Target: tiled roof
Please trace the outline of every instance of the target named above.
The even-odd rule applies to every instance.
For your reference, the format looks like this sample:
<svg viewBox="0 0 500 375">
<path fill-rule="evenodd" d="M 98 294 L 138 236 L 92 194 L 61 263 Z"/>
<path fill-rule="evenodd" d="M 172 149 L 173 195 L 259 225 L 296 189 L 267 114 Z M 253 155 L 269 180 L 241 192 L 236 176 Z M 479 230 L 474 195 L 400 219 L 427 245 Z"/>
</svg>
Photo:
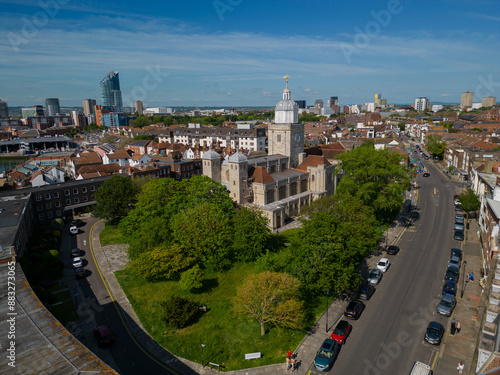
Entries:
<svg viewBox="0 0 500 375">
<path fill-rule="evenodd" d="M 307 171 L 307 167 L 316 167 L 319 165 L 323 164 L 326 166 L 331 166 L 332 164 L 323 156 L 313 155 L 309 155 L 296 169 L 304 171 Z"/>
<path fill-rule="evenodd" d="M 112 153 L 105 154 L 111 159 L 128 159 L 130 158 L 130 154 L 125 150 L 124 149 L 120 149 L 118 150 L 117 150 Z"/>
<path fill-rule="evenodd" d="M 273 182 L 274 180 L 271 176 L 264 168 L 259 166 L 256 166 L 251 168 L 250 173 L 253 178 L 254 178 L 254 182 L 259 183 L 266 183 Z"/>
</svg>

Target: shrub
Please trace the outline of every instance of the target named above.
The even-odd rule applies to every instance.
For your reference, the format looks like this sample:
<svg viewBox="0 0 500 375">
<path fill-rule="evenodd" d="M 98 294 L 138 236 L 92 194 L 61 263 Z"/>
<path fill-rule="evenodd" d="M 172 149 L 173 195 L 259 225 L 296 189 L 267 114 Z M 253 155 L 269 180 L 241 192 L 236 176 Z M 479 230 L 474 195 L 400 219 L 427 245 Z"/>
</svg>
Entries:
<svg viewBox="0 0 500 375">
<path fill-rule="evenodd" d="M 180 329 L 178 328 L 183 328 L 191 324 L 196 316 L 198 312 L 198 304 L 182 297 L 173 295 L 170 299 L 163 303 L 163 307 L 165 312 L 164 318 L 166 322 L 170 327 Z"/>
</svg>

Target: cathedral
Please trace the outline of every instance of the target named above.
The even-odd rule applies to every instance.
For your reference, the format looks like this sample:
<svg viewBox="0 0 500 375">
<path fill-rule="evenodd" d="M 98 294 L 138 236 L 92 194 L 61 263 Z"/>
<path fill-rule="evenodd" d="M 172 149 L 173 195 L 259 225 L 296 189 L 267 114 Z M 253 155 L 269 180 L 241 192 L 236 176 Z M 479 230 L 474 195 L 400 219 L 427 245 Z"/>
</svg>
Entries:
<svg viewBox="0 0 500 375">
<path fill-rule="evenodd" d="M 298 106 L 291 98 L 291 92 L 288 86 L 288 76 L 284 76 L 287 85 L 283 91 L 283 100 L 277 103 L 275 110 L 275 121 L 268 126 L 268 154 L 264 156 L 247 157 L 238 151 L 222 160 L 220 155 L 211 149 L 203 154 L 202 158 L 203 166 L 203 174 L 226 186 L 232 199 L 239 204 L 258 207 L 269 220 L 269 227 L 273 230 L 277 230 L 295 217 L 301 214 L 301 208 L 319 197 L 333 195 L 336 185 L 335 167 L 322 156 L 314 155 L 307 156 L 304 150 L 304 124 L 298 122 Z"/>
</svg>

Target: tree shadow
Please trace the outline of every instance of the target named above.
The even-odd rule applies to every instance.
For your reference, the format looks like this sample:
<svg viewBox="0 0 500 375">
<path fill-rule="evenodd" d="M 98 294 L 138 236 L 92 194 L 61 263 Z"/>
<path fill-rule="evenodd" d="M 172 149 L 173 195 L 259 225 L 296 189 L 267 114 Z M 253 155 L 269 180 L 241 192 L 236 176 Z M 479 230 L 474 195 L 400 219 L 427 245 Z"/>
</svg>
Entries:
<svg viewBox="0 0 500 375">
<path fill-rule="evenodd" d="M 214 278 L 206 279 L 202 281 L 202 287 L 193 292 L 199 294 L 205 293 L 209 293 L 219 286 L 218 279 L 217 277 Z"/>
</svg>

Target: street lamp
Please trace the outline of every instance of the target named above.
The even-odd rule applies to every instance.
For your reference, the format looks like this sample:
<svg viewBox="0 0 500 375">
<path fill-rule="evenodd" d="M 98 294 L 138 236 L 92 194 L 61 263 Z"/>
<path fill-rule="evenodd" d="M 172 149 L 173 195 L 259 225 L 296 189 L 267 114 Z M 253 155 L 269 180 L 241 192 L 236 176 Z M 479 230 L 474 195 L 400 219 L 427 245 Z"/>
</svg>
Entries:
<svg viewBox="0 0 500 375">
<path fill-rule="evenodd" d="M 201 344 L 202 352 L 202 368 L 204 368 L 205 367 L 204 362 L 204 350 L 205 344 Z"/>
<path fill-rule="evenodd" d="M 328 303 L 328 297 L 330 289 L 327 286 L 326 291 L 326 333 L 328 333 L 328 306 L 329 308 Z"/>
</svg>

